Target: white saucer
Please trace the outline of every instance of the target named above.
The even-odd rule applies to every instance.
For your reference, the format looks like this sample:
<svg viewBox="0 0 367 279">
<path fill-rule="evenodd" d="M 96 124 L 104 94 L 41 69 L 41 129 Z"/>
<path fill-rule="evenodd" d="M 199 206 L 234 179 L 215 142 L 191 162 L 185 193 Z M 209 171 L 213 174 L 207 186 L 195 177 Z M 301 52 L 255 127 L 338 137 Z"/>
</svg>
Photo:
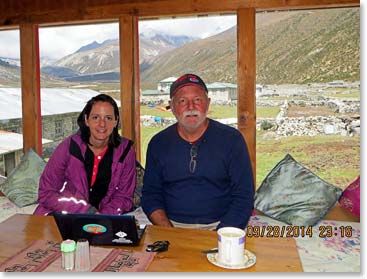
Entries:
<svg viewBox="0 0 367 279">
<path fill-rule="evenodd" d="M 245 252 L 244 263 L 241 265 L 234 265 L 236 266 L 221 264 L 223 263 L 218 262 L 217 257 L 218 257 L 218 253 L 211 253 L 207 254 L 207 259 L 213 264 L 220 267 L 230 269 L 243 269 L 248 268 L 252 266 L 256 263 L 256 256 L 250 251 L 246 249 L 245 248 Z"/>
</svg>

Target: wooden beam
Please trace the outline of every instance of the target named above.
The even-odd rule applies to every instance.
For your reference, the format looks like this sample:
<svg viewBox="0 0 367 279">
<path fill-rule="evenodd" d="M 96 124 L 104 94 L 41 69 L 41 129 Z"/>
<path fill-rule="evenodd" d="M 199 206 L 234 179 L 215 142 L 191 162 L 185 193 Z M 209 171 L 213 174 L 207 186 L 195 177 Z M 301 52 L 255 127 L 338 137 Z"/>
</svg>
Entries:
<svg viewBox="0 0 367 279">
<path fill-rule="evenodd" d="M 238 124 L 238 128 L 244 137 L 248 147 L 254 178 L 255 186 L 256 184 L 256 95 L 256 42 L 255 38 L 256 30 L 255 15 L 256 11 L 252 8 L 247 9 L 241 9 L 237 11 L 237 72 L 238 94 L 237 110 Z"/>
<path fill-rule="evenodd" d="M 23 141 L 23 149 L 24 153 L 28 151 L 29 148 L 33 148 L 42 156 L 42 131 L 41 116 L 40 93 L 40 75 L 39 52 L 38 27 L 37 25 L 29 24 L 20 24 L 20 54 L 21 64 L 22 108 L 22 119 Z"/>
<path fill-rule="evenodd" d="M 129 15 L 124 15 L 120 17 L 119 27 L 120 37 L 120 80 L 121 118 L 122 132 L 123 136 L 134 141 L 138 160 L 140 161 L 140 115 L 139 92 L 139 72 L 138 49 L 138 22 L 137 17 Z"/>
<path fill-rule="evenodd" d="M 223 1 L 201 0 L 141 0 L 137 1 L 105 0 L 60 0 L 56 1 L 44 0 L 0 0 L 0 26 L 15 26 L 23 23 L 46 24 L 62 24 L 79 23 L 82 21 L 96 21 L 117 20 L 121 14 L 128 14 L 143 17 L 153 17 L 176 16 L 205 14 L 234 13 L 239 9 L 248 8 L 253 8 L 258 11 L 305 9 L 348 7 L 360 7 L 360 0 L 292 0 L 288 1 L 280 0 L 227 0 Z"/>
<path fill-rule="evenodd" d="M 139 162 L 141 162 L 141 140 L 140 117 L 140 73 L 139 50 L 139 32 L 138 28 L 139 24 L 139 20 L 138 17 L 133 17 L 133 34 L 134 40 L 133 49 L 134 61 L 133 59 L 134 69 L 134 87 L 132 91 L 134 95 L 134 100 L 133 105 L 135 110 L 133 122 L 133 127 L 135 127 L 135 145 L 136 157 Z"/>
</svg>

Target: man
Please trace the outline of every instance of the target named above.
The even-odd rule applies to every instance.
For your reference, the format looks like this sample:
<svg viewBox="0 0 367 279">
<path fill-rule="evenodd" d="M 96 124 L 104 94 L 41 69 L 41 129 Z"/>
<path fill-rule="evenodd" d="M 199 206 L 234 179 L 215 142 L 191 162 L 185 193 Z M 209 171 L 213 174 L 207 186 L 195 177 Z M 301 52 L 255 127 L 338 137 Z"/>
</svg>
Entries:
<svg viewBox="0 0 367 279">
<path fill-rule="evenodd" d="M 210 102 L 207 88 L 203 80 L 195 74 L 186 74 L 178 78 L 170 87 L 170 107 L 178 122 L 154 136 L 148 146 L 146 167 L 142 192 L 142 208 L 153 224 L 168 227 L 182 227 L 214 230 L 227 226 L 232 226 L 244 229 L 253 210 L 253 198 L 254 192 L 253 177 L 246 144 L 242 136 L 238 130 L 208 118 L 207 115 Z"/>
</svg>

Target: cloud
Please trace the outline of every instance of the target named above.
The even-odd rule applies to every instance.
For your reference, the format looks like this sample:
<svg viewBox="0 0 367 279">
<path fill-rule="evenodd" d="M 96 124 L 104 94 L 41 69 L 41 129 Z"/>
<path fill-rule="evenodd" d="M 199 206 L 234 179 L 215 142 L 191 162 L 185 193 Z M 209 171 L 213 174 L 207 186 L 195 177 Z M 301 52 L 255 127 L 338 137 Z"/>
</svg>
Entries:
<svg viewBox="0 0 367 279">
<path fill-rule="evenodd" d="M 15 58 L 19 58 L 20 56 L 19 32 L 19 31 L 20 30 L 3 30 L 5 31 L 0 31 L 0 57 Z"/>
<path fill-rule="evenodd" d="M 96 41 L 100 43 L 108 39 L 118 38 L 119 31 L 117 23 L 101 24 L 86 25 L 70 26 L 39 28 L 40 48 L 40 55 L 43 57 L 48 57 L 52 59 L 57 59 L 73 53 L 83 46 Z"/>
<path fill-rule="evenodd" d="M 203 38 L 216 34 L 236 25 L 236 16 L 210 16 L 206 17 L 196 17 L 182 18 L 140 21 L 139 26 L 140 32 L 147 28 L 149 28 L 167 33 L 171 35 L 186 35 Z"/>
<path fill-rule="evenodd" d="M 107 24 L 95 24 L 52 27 L 40 27 L 39 31 L 40 47 L 40 53 L 41 57 L 47 57 L 51 59 L 57 59 L 73 53 L 83 46 L 96 41 L 100 43 L 108 39 L 118 39 L 119 31 L 117 23 L 109 23 Z M 191 17 L 170 19 L 150 20 L 141 20 L 139 23 L 139 32 L 143 32 L 148 29 L 151 29 L 172 35 L 185 35 L 203 38 L 210 36 L 228 29 L 236 24 L 236 16 L 209 16 L 207 17 Z M 0 31 L 0 57 L 20 58 L 19 43 L 19 30 L 8 30 L 6 31 Z"/>
</svg>

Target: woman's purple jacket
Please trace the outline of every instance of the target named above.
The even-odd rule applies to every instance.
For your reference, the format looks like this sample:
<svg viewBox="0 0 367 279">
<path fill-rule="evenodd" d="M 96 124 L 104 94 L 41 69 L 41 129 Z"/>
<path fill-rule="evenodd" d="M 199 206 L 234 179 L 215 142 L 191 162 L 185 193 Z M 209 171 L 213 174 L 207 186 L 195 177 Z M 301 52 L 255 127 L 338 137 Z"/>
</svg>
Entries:
<svg viewBox="0 0 367 279">
<path fill-rule="evenodd" d="M 89 202 L 89 188 L 86 171 L 84 165 L 84 159 L 87 147 L 78 134 L 74 134 L 66 139 L 58 145 L 48 162 L 40 178 L 38 196 L 38 200 L 39 204 L 34 213 L 38 215 L 45 215 L 51 212 L 78 213 L 86 213 L 91 206 Z M 136 183 L 136 173 L 135 152 L 130 140 L 121 137 L 121 144 L 116 148 L 114 148 L 112 165 L 111 180 L 106 195 L 101 201 L 99 205 L 98 211 L 103 214 L 112 214 L 119 215 L 131 210 L 133 203 L 133 196 Z M 123 154 L 126 148 L 128 153 Z"/>
</svg>

